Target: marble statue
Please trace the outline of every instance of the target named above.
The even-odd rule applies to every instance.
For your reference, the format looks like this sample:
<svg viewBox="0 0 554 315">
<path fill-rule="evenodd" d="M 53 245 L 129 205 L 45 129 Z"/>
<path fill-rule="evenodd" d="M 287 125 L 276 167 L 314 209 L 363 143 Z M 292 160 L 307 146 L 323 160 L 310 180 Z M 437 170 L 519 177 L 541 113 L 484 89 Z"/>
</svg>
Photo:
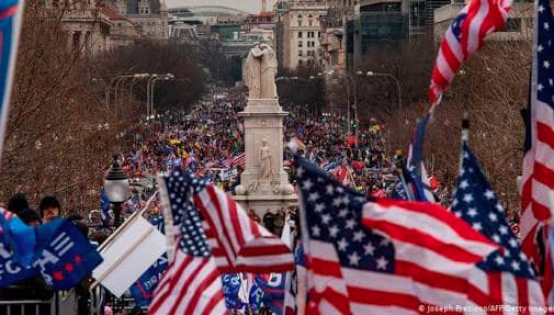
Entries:
<svg viewBox="0 0 554 315">
<path fill-rule="evenodd" d="M 275 79 L 277 72 L 277 60 L 275 51 L 269 46 L 265 44 L 256 44 L 250 51 L 246 60 L 243 76 L 244 77 L 245 83 L 249 90 L 249 99 L 278 99 Z"/>
<path fill-rule="evenodd" d="M 271 183 L 273 173 L 272 172 L 272 157 L 270 152 L 270 148 L 267 144 L 267 140 L 264 138 L 262 141 L 262 145 L 259 150 L 259 156 L 260 172 L 259 170 L 260 181 L 270 181 Z"/>
</svg>

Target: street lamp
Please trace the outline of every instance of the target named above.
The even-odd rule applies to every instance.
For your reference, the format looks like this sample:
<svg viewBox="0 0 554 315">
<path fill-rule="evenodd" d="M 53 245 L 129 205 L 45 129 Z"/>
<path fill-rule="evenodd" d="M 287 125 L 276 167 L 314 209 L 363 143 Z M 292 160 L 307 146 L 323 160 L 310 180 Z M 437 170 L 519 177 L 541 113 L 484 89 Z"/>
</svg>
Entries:
<svg viewBox="0 0 554 315">
<path fill-rule="evenodd" d="M 112 164 L 109 171 L 104 179 L 104 189 L 106 193 L 108 199 L 113 206 L 114 218 L 114 224 L 117 228 L 121 223 L 121 215 L 122 205 L 127 199 L 129 191 L 129 184 L 128 179 L 122 169 L 118 160 L 118 156 L 114 156 Z"/>
<path fill-rule="evenodd" d="M 401 87 L 399 81 L 394 75 L 387 73 L 377 73 L 372 71 L 368 71 L 366 74 L 367 77 L 379 76 L 384 77 L 392 78 L 395 82 L 397 86 L 398 108 L 400 111 L 401 107 L 401 100 L 402 102 L 401 93 Z"/>
<path fill-rule="evenodd" d="M 116 83 L 114 91 L 114 110 L 117 117 L 118 100 L 118 96 L 120 84 L 127 78 L 131 78 L 134 80 L 136 80 L 150 77 L 150 74 L 146 73 L 136 73 L 138 74 L 120 76 Z"/>
<path fill-rule="evenodd" d="M 156 81 L 159 80 L 171 80 L 175 78 L 174 74 L 168 73 L 163 75 L 153 74 L 148 81 L 147 86 L 147 119 L 153 116 L 154 112 L 153 114 L 154 86 Z"/>
<path fill-rule="evenodd" d="M 175 76 L 173 74 L 169 73 L 168 74 L 160 76 L 159 76 L 153 80 L 152 80 L 150 88 L 151 89 L 150 96 L 150 113 L 152 116 L 156 116 L 154 114 L 154 103 L 155 87 L 155 83 L 160 80 L 174 80 L 175 78 Z"/>
</svg>

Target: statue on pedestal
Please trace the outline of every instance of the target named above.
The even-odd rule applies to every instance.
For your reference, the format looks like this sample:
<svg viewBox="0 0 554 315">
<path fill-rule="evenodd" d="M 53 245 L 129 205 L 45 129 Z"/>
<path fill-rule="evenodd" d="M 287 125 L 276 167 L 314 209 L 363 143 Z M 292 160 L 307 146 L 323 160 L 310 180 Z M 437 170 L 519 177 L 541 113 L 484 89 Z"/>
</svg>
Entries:
<svg viewBox="0 0 554 315">
<path fill-rule="evenodd" d="M 262 140 L 262 145 L 259 150 L 259 161 L 260 169 L 259 173 L 260 177 L 260 181 L 267 181 L 271 182 L 273 178 L 272 165 L 272 158 L 269 145 L 267 147 L 267 141 L 264 137 Z"/>
<path fill-rule="evenodd" d="M 277 73 L 277 60 L 275 52 L 271 47 L 265 44 L 256 44 L 250 51 L 246 60 L 243 77 L 246 85 L 249 90 L 249 99 L 278 99 L 277 90 L 275 81 L 275 77 Z"/>
</svg>

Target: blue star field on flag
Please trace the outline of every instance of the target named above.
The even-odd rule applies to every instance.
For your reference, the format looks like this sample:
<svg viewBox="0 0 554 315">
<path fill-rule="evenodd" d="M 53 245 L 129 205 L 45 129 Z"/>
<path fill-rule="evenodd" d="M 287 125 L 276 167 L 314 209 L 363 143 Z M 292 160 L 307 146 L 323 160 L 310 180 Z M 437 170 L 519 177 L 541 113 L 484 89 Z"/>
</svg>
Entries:
<svg viewBox="0 0 554 315">
<path fill-rule="evenodd" d="M 503 247 L 504 253 L 497 251 L 488 256 L 486 260 L 476 265 L 484 271 L 497 271 L 510 272 L 516 276 L 530 279 L 534 278 L 534 271 L 526 257 L 522 252 L 518 241 L 508 224 L 505 212 L 490 184 L 483 173 L 474 155 L 466 143 L 463 143 L 463 156 L 461 169 L 458 178 L 452 206 L 452 212 L 469 223 L 473 228 Z"/>
<path fill-rule="evenodd" d="M 554 38 L 554 20 L 549 0 L 538 0 L 538 23 L 537 27 L 538 43 L 536 48 L 537 58 L 537 97 L 539 100 L 554 108 L 554 48 L 553 44 Z"/>
<path fill-rule="evenodd" d="M 180 171 L 173 171 L 170 176 L 166 178 L 166 185 L 171 207 L 174 222 L 179 228 L 181 237 L 179 242 L 179 246 L 182 251 L 193 257 L 210 257 L 210 249 L 207 243 L 207 240 L 203 230 L 202 219 L 200 213 L 193 203 L 190 197 L 190 193 L 201 191 L 208 182 L 194 178 L 191 174 Z"/>
<path fill-rule="evenodd" d="M 394 272 L 394 260 L 395 254 L 393 245 L 387 238 L 372 232 L 361 224 L 363 205 L 368 201 L 365 197 L 345 187 L 329 177 L 329 175 L 304 159 L 297 156 L 297 179 L 304 199 L 305 215 L 310 238 L 334 245 L 341 265 L 355 269 L 390 273 Z"/>
</svg>

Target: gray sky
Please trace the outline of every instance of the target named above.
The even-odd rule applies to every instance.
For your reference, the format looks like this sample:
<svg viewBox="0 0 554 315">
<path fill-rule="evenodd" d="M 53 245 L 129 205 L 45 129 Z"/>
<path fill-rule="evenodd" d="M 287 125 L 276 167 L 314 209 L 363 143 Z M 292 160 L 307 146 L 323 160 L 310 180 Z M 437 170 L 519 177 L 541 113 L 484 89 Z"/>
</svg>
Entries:
<svg viewBox="0 0 554 315">
<path fill-rule="evenodd" d="M 166 5 L 170 8 L 177 6 L 196 5 L 217 5 L 226 6 L 242 10 L 253 13 L 258 13 L 261 8 L 261 0 L 166 0 Z M 268 6 L 271 10 L 273 2 L 272 0 L 268 0 Z"/>
</svg>

